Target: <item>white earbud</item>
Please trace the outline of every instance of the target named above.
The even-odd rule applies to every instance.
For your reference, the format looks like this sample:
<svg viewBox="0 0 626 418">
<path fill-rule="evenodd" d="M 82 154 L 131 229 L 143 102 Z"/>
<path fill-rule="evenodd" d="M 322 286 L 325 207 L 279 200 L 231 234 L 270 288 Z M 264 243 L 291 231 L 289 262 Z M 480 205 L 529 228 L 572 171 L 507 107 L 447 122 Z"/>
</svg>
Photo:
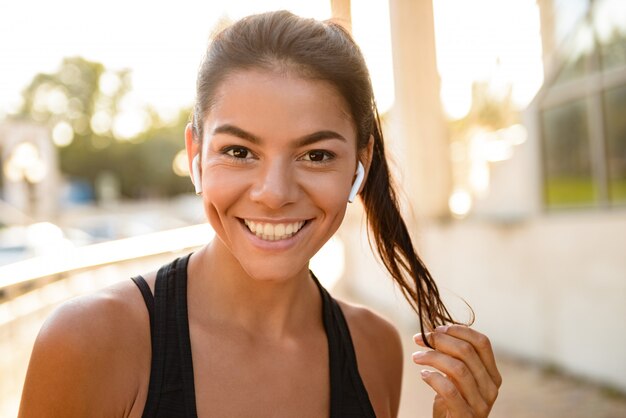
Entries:
<svg viewBox="0 0 626 418">
<path fill-rule="evenodd" d="M 359 161 L 358 161 L 356 174 L 356 178 L 352 186 L 348 199 L 349 202 L 352 203 L 356 197 L 364 177 L 364 168 L 361 162 Z"/>
<path fill-rule="evenodd" d="M 202 193 L 201 179 L 200 168 L 200 155 L 198 154 L 192 159 L 192 174 L 191 178 L 193 185 L 194 183 L 195 191 L 196 195 L 201 195 Z"/>
</svg>

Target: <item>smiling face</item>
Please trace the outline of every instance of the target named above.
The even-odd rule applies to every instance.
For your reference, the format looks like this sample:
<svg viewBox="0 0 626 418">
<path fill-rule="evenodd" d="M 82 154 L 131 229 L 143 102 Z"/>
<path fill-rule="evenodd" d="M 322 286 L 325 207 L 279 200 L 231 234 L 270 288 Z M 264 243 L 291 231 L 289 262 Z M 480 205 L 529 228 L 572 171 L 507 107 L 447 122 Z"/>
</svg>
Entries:
<svg viewBox="0 0 626 418">
<path fill-rule="evenodd" d="M 213 106 L 203 122 L 203 137 L 200 145 L 190 140 L 191 130 L 187 132 L 188 153 L 191 159 L 201 148 L 201 176 L 205 212 L 218 238 L 210 245 L 222 257 L 227 257 L 237 268 L 241 267 L 250 277 L 261 280 L 279 280 L 306 273 L 309 260 L 337 230 L 344 216 L 357 162 L 356 132 L 345 101 L 328 82 L 307 79 L 283 72 L 278 73 L 260 70 L 242 70 L 228 76 L 217 89 Z"/>
</svg>

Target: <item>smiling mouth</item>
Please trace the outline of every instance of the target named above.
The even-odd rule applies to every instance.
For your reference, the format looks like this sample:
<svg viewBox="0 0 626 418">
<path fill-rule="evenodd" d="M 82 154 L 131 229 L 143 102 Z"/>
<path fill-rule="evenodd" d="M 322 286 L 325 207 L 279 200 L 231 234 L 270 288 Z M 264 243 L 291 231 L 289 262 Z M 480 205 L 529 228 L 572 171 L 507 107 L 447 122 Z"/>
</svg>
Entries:
<svg viewBox="0 0 626 418">
<path fill-rule="evenodd" d="M 250 231 L 259 238 L 269 241 L 275 241 L 287 239 L 293 236 L 302 229 L 302 227 L 309 221 L 299 221 L 291 223 L 273 223 L 257 222 L 245 219 L 241 220 Z"/>
</svg>

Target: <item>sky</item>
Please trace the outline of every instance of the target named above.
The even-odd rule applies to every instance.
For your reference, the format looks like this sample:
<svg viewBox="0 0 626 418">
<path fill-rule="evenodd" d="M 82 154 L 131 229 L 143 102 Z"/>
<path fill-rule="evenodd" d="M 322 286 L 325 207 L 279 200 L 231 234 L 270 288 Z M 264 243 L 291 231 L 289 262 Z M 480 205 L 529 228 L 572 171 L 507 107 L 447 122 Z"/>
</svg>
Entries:
<svg viewBox="0 0 626 418">
<path fill-rule="evenodd" d="M 21 0 L 0 2 L 0 118 L 19 107 L 21 92 L 37 72 L 55 72 L 63 57 L 80 55 L 88 59 L 101 62 L 110 69 L 132 68 L 133 103 L 138 106 L 149 103 L 166 117 L 193 102 L 196 72 L 213 27 L 220 17 L 227 16 L 234 19 L 256 12 L 285 8 L 301 15 L 324 19 L 330 17 L 330 0 L 231 0 L 179 1 L 110 0 L 106 1 L 82 0 Z M 534 0 L 434 0 L 438 66 L 442 79 L 442 99 L 447 113 L 453 117 L 460 117 L 468 110 L 472 81 L 490 78 L 502 83 L 513 82 L 515 100 L 523 106 L 530 100 L 541 83 L 542 75 L 538 12 Z M 353 34 L 363 50 L 371 73 L 379 106 L 383 111 L 393 104 L 393 78 L 387 0 L 352 0 Z"/>
</svg>

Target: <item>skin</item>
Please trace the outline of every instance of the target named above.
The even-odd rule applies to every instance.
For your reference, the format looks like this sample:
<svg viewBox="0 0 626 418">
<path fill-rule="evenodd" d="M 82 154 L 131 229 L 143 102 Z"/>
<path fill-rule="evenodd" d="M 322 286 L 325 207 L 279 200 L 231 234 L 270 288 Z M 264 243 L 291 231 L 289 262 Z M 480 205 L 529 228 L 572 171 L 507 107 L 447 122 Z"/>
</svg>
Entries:
<svg viewBox="0 0 626 418">
<path fill-rule="evenodd" d="M 468 327 L 462 325 L 438 326 L 434 332 L 428 333 L 424 337 L 421 333 L 414 336 L 415 343 L 423 347 L 427 347 L 424 342 L 425 337 L 434 349 L 425 351 L 420 351 L 413 353 L 413 360 L 416 364 L 430 366 L 439 370 L 435 371 L 424 369 L 421 373 L 422 379 L 435 390 L 436 394 L 433 406 L 433 417 L 437 418 L 468 417 L 484 417 L 488 416 L 497 397 L 502 381 L 489 339 L 484 335 Z"/>
<path fill-rule="evenodd" d="M 327 82 L 307 80 L 290 73 L 251 70 L 232 73 L 218 88 L 215 104 L 203 122 L 204 138 L 196 138 L 188 125 L 185 135 L 189 163 L 198 152 L 201 156 L 202 200 L 207 217 L 216 233 L 216 238 L 191 256 L 188 268 L 188 309 L 198 416 L 266 417 L 327 416 L 329 408 L 328 356 L 320 295 L 308 272 L 308 261 L 335 232 L 343 220 L 358 158 L 368 171 L 371 159 L 372 141 L 364 150 L 356 150 L 356 131 L 344 100 Z M 19 417 L 58 417 L 110 416 L 140 417 L 146 401 L 150 372 L 151 351 L 148 313 L 137 287 L 128 279 L 102 291 L 64 303 L 46 322 L 36 341 L 26 379 Z M 432 365 L 448 375 L 431 374 L 424 380 L 444 397 L 435 399 L 435 416 L 482 416 L 478 411 L 465 415 L 468 410 L 444 383 L 449 382 L 473 408 L 480 407 L 479 397 L 491 408 L 492 388 L 484 372 L 495 368 L 490 347 L 477 346 L 472 354 L 465 345 L 482 335 L 470 329 L 465 333 L 453 329 L 432 336 L 438 349 L 420 359 L 421 364 Z M 339 301 L 352 334 L 360 372 L 377 417 L 396 417 L 398 409 L 402 374 L 402 349 L 398 333 L 390 323 L 368 309 Z M 253 235 L 241 220 L 276 223 L 306 220 L 305 226 L 294 236 L 282 241 L 264 241 Z M 469 379 L 455 378 L 458 368 L 447 366 L 451 359 L 467 365 Z M 154 272 L 143 275 L 153 291 L 156 276 Z"/>
</svg>

